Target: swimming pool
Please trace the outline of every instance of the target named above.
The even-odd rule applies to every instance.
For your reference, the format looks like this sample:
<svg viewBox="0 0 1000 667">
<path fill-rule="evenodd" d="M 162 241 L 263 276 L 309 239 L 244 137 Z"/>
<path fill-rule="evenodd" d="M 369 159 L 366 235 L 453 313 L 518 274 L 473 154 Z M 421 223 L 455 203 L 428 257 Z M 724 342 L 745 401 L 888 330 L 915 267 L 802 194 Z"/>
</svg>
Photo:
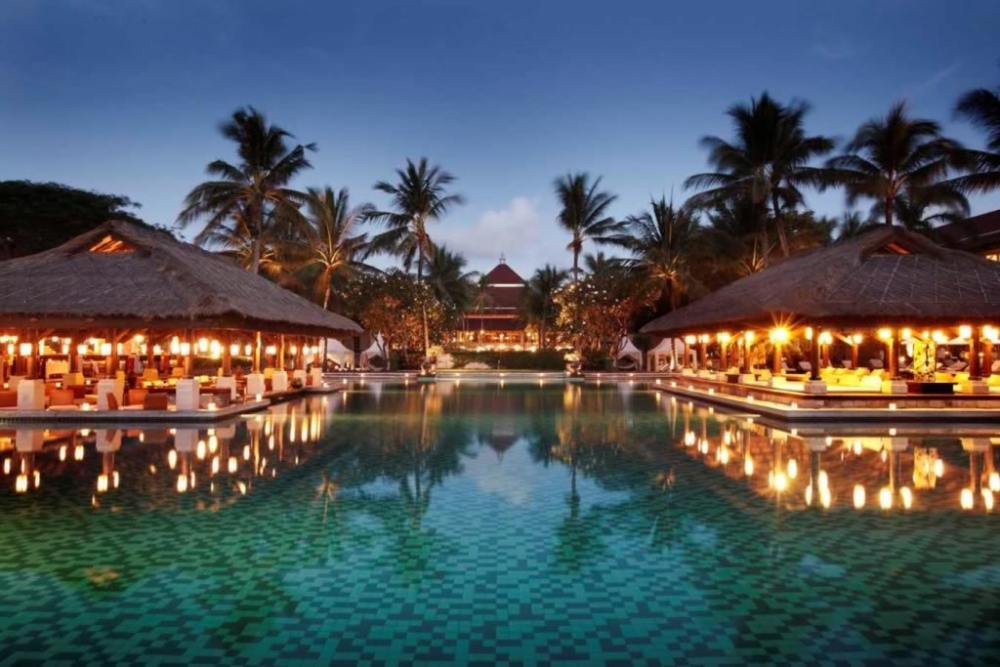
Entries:
<svg viewBox="0 0 1000 667">
<path fill-rule="evenodd" d="M 5 473 L 0 477 L 0 638 L 5 660 L 193 662 L 442 661 L 736 661 L 989 660 L 1000 645 L 1000 528 L 990 488 L 1000 489 L 995 459 L 1000 429 L 855 426 L 789 430 L 748 415 L 726 415 L 638 386 L 447 384 L 408 387 L 367 383 L 332 396 L 288 403 L 214 429 L 22 430 L 0 436 Z"/>
</svg>

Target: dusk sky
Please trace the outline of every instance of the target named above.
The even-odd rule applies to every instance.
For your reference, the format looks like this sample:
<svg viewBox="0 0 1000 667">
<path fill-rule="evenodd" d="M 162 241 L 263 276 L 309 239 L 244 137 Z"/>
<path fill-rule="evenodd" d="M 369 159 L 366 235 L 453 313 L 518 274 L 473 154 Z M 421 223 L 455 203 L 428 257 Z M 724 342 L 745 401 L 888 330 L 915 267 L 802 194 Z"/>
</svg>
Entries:
<svg viewBox="0 0 1000 667">
<path fill-rule="evenodd" d="M 813 105 L 806 129 L 845 138 L 864 120 L 885 112 L 895 100 L 907 99 L 914 113 L 941 121 L 950 136 L 979 147 L 984 137 L 951 115 L 955 99 L 969 88 L 1000 85 L 1000 1 L 705 2 L 462 2 L 457 0 L 339 3 L 155 0 L 4 0 L 0 6 L 0 121 L 4 130 L 0 178 L 51 181 L 129 196 L 143 205 L 138 214 L 148 221 L 172 226 L 186 192 L 201 180 L 210 159 L 235 157 L 233 147 L 219 136 L 216 126 L 238 107 L 251 103 L 303 141 L 318 143 L 312 169 L 295 185 L 348 187 L 355 201 L 383 202 L 371 189 L 408 158 L 427 157 L 459 177 L 455 187 L 468 201 L 431 230 L 435 239 L 467 254 L 472 269 L 488 270 L 502 251 L 523 276 L 545 261 L 568 265 L 567 236 L 556 225 L 552 180 L 562 173 L 581 170 L 604 176 L 604 186 L 620 195 L 612 213 L 622 216 L 642 210 L 651 195 L 685 199 L 684 178 L 707 167 L 697 139 L 706 134 L 730 135 L 725 108 L 767 90 L 782 101 L 800 97 Z M 844 209 L 842 192 L 808 196 L 818 213 L 840 216 Z M 1000 207 L 1000 195 L 972 200 L 973 214 Z"/>
</svg>

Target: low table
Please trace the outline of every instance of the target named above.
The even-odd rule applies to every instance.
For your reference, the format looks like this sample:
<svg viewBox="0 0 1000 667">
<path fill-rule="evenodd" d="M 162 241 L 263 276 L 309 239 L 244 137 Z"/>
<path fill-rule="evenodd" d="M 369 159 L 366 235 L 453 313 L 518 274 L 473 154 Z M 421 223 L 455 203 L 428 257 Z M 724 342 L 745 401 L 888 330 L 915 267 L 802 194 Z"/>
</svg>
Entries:
<svg viewBox="0 0 1000 667">
<path fill-rule="evenodd" d="M 951 382 L 934 382 L 912 381 L 906 381 L 907 393 L 927 395 L 947 395 L 954 394 L 954 389 L 955 383 Z"/>
</svg>

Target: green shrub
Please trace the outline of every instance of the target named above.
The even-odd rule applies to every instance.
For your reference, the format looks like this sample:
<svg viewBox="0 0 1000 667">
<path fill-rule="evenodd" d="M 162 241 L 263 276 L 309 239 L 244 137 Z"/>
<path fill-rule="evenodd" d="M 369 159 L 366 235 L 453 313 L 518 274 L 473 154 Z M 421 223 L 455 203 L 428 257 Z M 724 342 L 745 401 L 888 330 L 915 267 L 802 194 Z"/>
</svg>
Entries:
<svg viewBox="0 0 1000 667">
<path fill-rule="evenodd" d="M 455 350 L 449 351 L 452 356 L 455 368 L 463 368 L 466 364 L 475 362 L 485 364 L 491 369 L 557 371 L 565 369 L 564 352 L 550 349 L 535 352 L 525 351 L 483 351 L 479 352 Z"/>
</svg>

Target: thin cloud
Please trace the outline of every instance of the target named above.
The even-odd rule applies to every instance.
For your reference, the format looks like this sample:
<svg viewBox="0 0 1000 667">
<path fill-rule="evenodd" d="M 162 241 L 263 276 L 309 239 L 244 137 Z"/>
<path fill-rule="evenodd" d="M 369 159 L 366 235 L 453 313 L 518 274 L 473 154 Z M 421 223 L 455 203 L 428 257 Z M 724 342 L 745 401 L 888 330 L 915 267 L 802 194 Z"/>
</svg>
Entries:
<svg viewBox="0 0 1000 667">
<path fill-rule="evenodd" d="M 857 56 L 860 51 L 856 44 L 848 38 L 841 36 L 842 37 L 820 39 L 813 44 L 810 51 L 815 55 L 825 60 L 834 61 L 842 61 L 849 60 Z"/>
<path fill-rule="evenodd" d="M 539 239 L 540 218 L 537 208 L 537 201 L 524 196 L 517 196 L 501 209 L 485 211 L 474 224 L 448 223 L 441 226 L 434 235 L 436 241 L 462 253 L 475 265 L 485 262 L 495 262 L 502 254 L 515 255 L 526 246 L 535 244 Z"/>
</svg>

